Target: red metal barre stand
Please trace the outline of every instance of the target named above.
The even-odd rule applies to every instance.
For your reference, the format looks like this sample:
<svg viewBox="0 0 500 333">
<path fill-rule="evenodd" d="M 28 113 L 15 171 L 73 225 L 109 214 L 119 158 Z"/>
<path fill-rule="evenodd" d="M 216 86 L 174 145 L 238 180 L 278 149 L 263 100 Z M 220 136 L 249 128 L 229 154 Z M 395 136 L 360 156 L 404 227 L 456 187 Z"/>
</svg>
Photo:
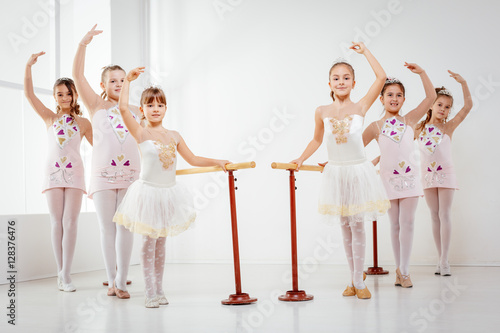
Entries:
<svg viewBox="0 0 500 333">
<path fill-rule="evenodd" d="M 377 221 L 373 221 L 373 252 L 374 260 L 373 258 L 374 266 L 369 268 L 364 272 L 368 275 L 382 275 L 389 274 L 389 272 L 378 266 L 378 253 L 377 232 Z"/>
<path fill-rule="evenodd" d="M 299 290 L 298 283 L 298 269 L 297 250 L 296 215 L 296 200 L 295 193 L 296 189 L 295 182 L 295 171 L 296 165 L 287 163 L 274 163 L 270 166 L 274 169 L 283 169 L 288 170 L 290 174 L 289 178 L 290 188 L 290 211 L 291 221 L 290 219 L 291 227 L 291 247 L 292 269 L 292 279 L 293 289 L 286 292 L 286 294 L 278 297 L 279 301 L 308 301 L 313 299 L 314 295 L 309 295 L 303 290 Z M 299 170 L 317 171 L 321 171 L 323 167 L 309 166 L 303 165 Z"/>
<path fill-rule="evenodd" d="M 225 305 L 236 305 L 249 304 L 257 301 L 257 298 L 252 298 L 246 293 L 241 293 L 241 279 L 240 268 L 239 253 L 236 210 L 235 189 L 235 179 L 233 175 L 233 171 L 249 168 L 255 168 L 256 163 L 252 161 L 253 162 L 247 162 L 231 164 L 226 164 L 225 167 L 228 172 L 231 218 L 233 249 L 233 253 L 235 276 L 236 293 L 229 295 L 228 299 L 221 300 L 221 303 Z M 222 167 L 199 167 L 189 169 L 179 170 L 175 171 L 177 175 L 183 175 L 201 173 L 218 171 L 222 171 Z"/>
</svg>

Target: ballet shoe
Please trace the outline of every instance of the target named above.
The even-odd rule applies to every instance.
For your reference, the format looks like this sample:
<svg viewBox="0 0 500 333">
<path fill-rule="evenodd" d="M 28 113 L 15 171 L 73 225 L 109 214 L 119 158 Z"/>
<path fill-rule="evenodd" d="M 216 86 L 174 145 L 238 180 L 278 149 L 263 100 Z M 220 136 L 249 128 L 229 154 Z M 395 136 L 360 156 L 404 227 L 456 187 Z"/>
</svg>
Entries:
<svg viewBox="0 0 500 333">
<path fill-rule="evenodd" d="M 158 295 L 156 296 L 156 300 L 159 304 L 160 305 L 165 305 L 169 304 L 169 303 L 166 297 L 164 296 L 166 295 Z"/>
<path fill-rule="evenodd" d="M 364 271 L 363 273 L 363 281 L 365 281 L 367 276 L 367 275 Z"/>
<path fill-rule="evenodd" d="M 435 272 L 434 274 L 436 275 L 440 275 L 441 273 L 440 266 L 439 262 L 436 266 Z"/>
<path fill-rule="evenodd" d="M 76 287 L 71 283 L 68 284 L 62 283 L 62 291 L 67 292 L 74 292 L 76 291 Z"/>
<path fill-rule="evenodd" d="M 405 288 L 409 288 L 413 287 L 412 281 L 411 281 L 409 273 L 408 275 L 401 275 L 401 287 Z"/>
<path fill-rule="evenodd" d="M 60 273 L 58 273 L 57 280 L 58 289 L 61 291 L 63 291 L 63 286 L 62 279 Z"/>
<path fill-rule="evenodd" d="M 396 273 L 396 277 L 395 286 L 401 286 L 401 273 L 399 269 L 400 268 L 397 268 Z"/>
<path fill-rule="evenodd" d="M 356 294 L 356 290 L 354 286 L 347 286 L 343 293 L 341 294 L 344 296 L 355 296 Z"/>
<path fill-rule="evenodd" d="M 130 293 L 129 295 L 128 291 L 121 290 L 117 288 L 115 282 L 114 285 L 114 291 L 116 295 L 117 298 L 122 299 L 129 299 L 130 297 Z"/>
<path fill-rule="evenodd" d="M 440 265 L 440 275 L 443 276 L 451 276 L 451 272 L 450 265 L 448 263 L 445 265 Z"/>
<path fill-rule="evenodd" d="M 145 300 L 145 307 L 148 308 L 159 308 L 159 304 L 156 297 L 150 298 L 146 297 Z"/>
<path fill-rule="evenodd" d="M 364 289 L 360 289 L 354 288 L 356 293 L 357 298 L 360 299 L 369 299 L 371 298 L 371 294 L 366 285 Z"/>
<path fill-rule="evenodd" d="M 114 287 L 110 287 L 109 289 L 108 287 L 107 296 L 116 296 L 115 288 Z"/>
</svg>

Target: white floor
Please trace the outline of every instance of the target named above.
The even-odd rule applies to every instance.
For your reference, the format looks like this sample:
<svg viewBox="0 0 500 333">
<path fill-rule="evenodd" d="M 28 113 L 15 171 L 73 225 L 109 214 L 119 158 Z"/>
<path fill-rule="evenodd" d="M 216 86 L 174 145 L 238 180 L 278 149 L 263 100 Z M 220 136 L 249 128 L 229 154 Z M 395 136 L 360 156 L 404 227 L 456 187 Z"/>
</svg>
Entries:
<svg viewBox="0 0 500 333">
<path fill-rule="evenodd" d="M 366 282 L 373 295 L 371 300 L 359 300 L 354 297 L 341 297 L 348 278 L 347 266 L 320 265 L 300 267 L 299 273 L 301 277 L 299 287 L 314 295 L 314 301 L 292 303 L 278 301 L 277 296 L 291 288 L 289 265 L 242 265 L 243 290 L 259 300 L 253 305 L 225 306 L 219 302 L 234 291 L 233 265 L 197 264 L 166 264 L 165 291 L 170 304 L 157 309 L 146 309 L 144 305 L 143 284 L 140 266 L 132 266 L 129 276 L 134 282 L 129 288 L 131 299 L 123 300 L 106 296 L 106 288 L 101 285 L 105 275 L 104 271 L 99 271 L 73 275 L 73 281 L 78 290 L 72 293 L 57 291 L 55 278 L 39 280 L 17 284 L 16 326 L 7 325 L 8 285 L 0 286 L 1 312 L 0 332 L 121 332 L 347 332 L 448 332 L 500 332 L 500 267 L 452 267 L 452 277 L 434 276 L 433 267 L 425 266 L 410 267 L 414 288 L 404 289 L 393 285 L 395 276 L 393 267 L 383 267 L 391 271 L 389 276 L 369 276 Z"/>
</svg>

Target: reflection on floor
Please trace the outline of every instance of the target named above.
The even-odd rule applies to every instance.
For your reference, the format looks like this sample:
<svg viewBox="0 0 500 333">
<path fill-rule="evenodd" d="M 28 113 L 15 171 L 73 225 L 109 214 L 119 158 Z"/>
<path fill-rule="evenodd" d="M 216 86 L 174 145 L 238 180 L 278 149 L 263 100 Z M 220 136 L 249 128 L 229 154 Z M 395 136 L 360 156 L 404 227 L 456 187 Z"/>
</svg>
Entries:
<svg viewBox="0 0 500 333">
<path fill-rule="evenodd" d="M 157 309 L 145 309 L 144 301 L 142 271 L 139 265 L 131 267 L 129 277 L 134 283 L 128 288 L 132 299 L 124 300 L 106 296 L 106 288 L 101 285 L 105 275 L 104 270 L 73 275 L 73 281 L 78 291 L 72 293 L 57 291 L 56 278 L 32 281 L 17 284 L 16 317 L 16 327 L 9 325 L 5 314 L 1 315 L 0 332 L 107 332 L 360 332 L 500 332 L 500 315 L 500 267 L 452 267 L 452 277 L 434 276 L 434 267 L 426 266 L 411 267 L 411 276 L 415 287 L 407 289 L 394 286 L 395 275 L 393 267 L 383 267 L 391 271 L 389 276 L 369 276 L 366 282 L 373 295 L 371 300 L 359 300 L 354 297 L 340 296 L 349 278 L 347 266 L 317 265 L 301 266 L 299 287 L 314 295 L 314 301 L 291 303 L 278 301 L 277 297 L 291 287 L 289 265 L 242 265 L 243 290 L 259 300 L 253 305 L 225 306 L 219 302 L 234 291 L 233 265 L 209 264 L 167 264 L 164 281 L 166 294 L 170 304 Z M 8 286 L 4 285 L 0 287 L 1 307 L 6 314 Z"/>
</svg>

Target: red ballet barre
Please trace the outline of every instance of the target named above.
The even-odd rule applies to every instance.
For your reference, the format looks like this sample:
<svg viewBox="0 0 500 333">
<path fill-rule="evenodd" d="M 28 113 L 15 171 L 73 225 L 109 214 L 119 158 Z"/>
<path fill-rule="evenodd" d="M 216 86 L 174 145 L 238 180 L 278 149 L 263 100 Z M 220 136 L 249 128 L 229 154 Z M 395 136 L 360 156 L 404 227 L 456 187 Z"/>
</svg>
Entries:
<svg viewBox="0 0 500 333">
<path fill-rule="evenodd" d="M 228 172 L 231 220 L 233 248 L 233 254 L 235 278 L 235 287 L 236 291 L 235 294 L 230 294 L 228 298 L 221 301 L 222 304 L 227 305 L 235 305 L 250 304 L 257 301 L 257 298 L 252 298 L 246 293 L 242 293 L 241 286 L 241 280 L 240 265 L 238 240 L 236 207 L 235 194 L 235 183 L 236 179 L 234 178 L 233 171 L 249 168 L 255 168 L 256 164 L 253 162 L 248 162 L 231 164 L 227 164 L 225 167 Z M 175 171 L 177 175 L 181 175 L 201 173 L 222 171 L 222 167 L 202 167 L 200 168 L 195 168 L 179 170 Z"/>
<path fill-rule="evenodd" d="M 293 289 L 286 292 L 286 294 L 278 297 L 279 300 L 284 301 L 308 301 L 313 299 L 314 295 L 309 295 L 303 290 L 299 290 L 298 285 L 297 249 L 296 220 L 296 204 L 295 193 L 296 189 L 295 182 L 295 177 L 294 173 L 298 165 L 289 163 L 277 163 L 275 162 L 270 165 L 274 169 L 279 169 L 288 170 L 290 174 L 289 178 L 290 186 L 290 204 L 291 226 L 291 246 L 292 268 L 292 277 Z M 298 170 L 313 171 L 322 171 L 324 167 L 309 165 L 302 165 Z"/>
<path fill-rule="evenodd" d="M 378 266 L 378 252 L 377 231 L 377 221 L 373 221 L 373 267 L 370 267 L 364 272 L 368 275 L 384 275 L 389 274 L 389 272 L 381 267 Z"/>
</svg>

